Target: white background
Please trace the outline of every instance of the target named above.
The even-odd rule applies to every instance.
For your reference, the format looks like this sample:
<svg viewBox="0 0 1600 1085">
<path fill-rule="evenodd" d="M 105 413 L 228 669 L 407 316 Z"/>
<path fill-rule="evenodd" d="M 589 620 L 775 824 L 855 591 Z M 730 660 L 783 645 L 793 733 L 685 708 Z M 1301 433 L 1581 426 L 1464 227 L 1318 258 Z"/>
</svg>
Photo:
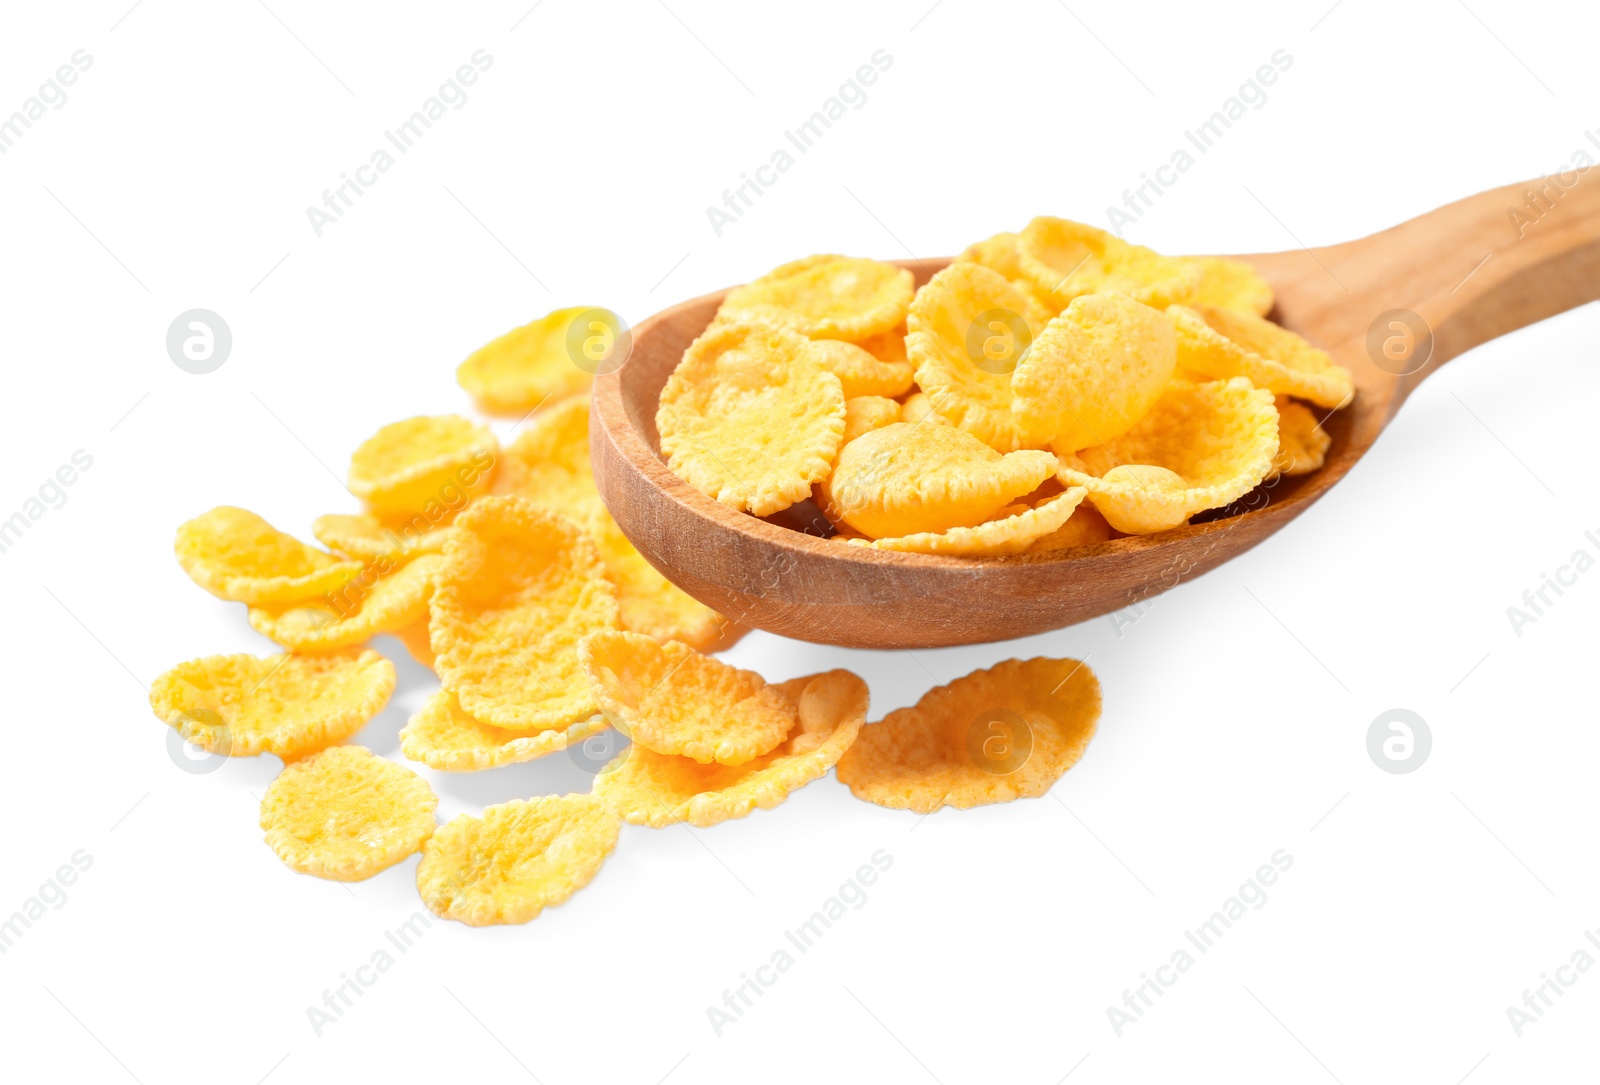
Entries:
<svg viewBox="0 0 1600 1085">
<path fill-rule="evenodd" d="M 1600 928 L 1593 667 L 1600 572 L 1588 573 L 1519 638 L 1505 612 L 1600 528 L 1592 459 L 1600 311 L 1580 309 L 1465 355 L 1423 385 L 1373 451 L 1330 495 L 1259 549 L 1163 597 L 1131 626 L 1102 619 L 1021 642 L 915 653 L 843 651 L 753 634 L 726 657 L 775 679 L 846 665 L 870 681 L 874 718 L 973 668 L 1040 653 L 1088 658 L 1105 686 L 1105 715 L 1087 757 L 1043 799 L 920 819 L 856 801 L 830 775 L 776 810 L 706 830 L 629 828 L 593 885 L 527 927 L 479 930 L 438 922 L 336 1023 L 315 1036 L 306 1012 L 417 909 L 413 860 L 353 887 L 293 875 L 262 845 L 256 798 L 279 768 L 270 756 L 195 776 L 176 767 L 143 687 L 171 664 L 208 653 L 272 650 L 232 605 L 192 587 L 170 555 L 174 527 L 213 504 L 242 504 L 303 535 L 317 513 L 354 509 L 340 482 L 350 450 L 382 422 L 470 407 L 452 368 L 487 338 L 558 305 L 608 305 L 632 319 L 812 251 L 936 256 L 1045 212 L 1095 221 L 1279 48 L 1291 70 L 1127 235 L 1168 252 L 1263 251 L 1354 238 L 1475 191 L 1558 169 L 1599 122 L 1592 8 L 1493 0 L 1152 6 L 1095 1 L 719 3 L 379 4 L 112 2 L 7 7 L 0 30 L 0 115 L 16 108 L 79 48 L 94 65 L 0 160 L 4 358 L 0 518 L 11 515 L 79 448 L 94 464 L 0 561 L 6 724 L 0 916 L 20 906 L 79 848 L 94 864 L 0 959 L 5 1077 L 154 1082 L 421 1080 L 676 1082 L 770 1080 L 1421 1082 L 1571 1080 L 1592 1063 L 1600 969 L 1586 974 L 1519 1039 L 1505 1013 Z M 705 212 L 879 48 L 894 60 L 867 96 L 719 239 Z M 453 110 L 319 239 L 304 213 L 480 48 L 494 63 Z M 1279 848 L 1294 860 L 1267 898 L 1119 1038 L 1106 1013 Z M 706 1013 L 879 848 L 894 860 L 867 897 L 719 1038 Z M 430 773 L 444 818 L 514 797 L 587 786 L 573 762 L 561 756 L 466 778 Z M 168 323 L 195 306 L 221 313 L 235 337 L 228 362 L 207 377 L 181 373 L 163 348 Z M 1429 721 L 1434 751 L 1412 775 L 1380 772 L 1364 747 L 1369 722 L 1399 706 Z M 387 638 L 402 675 L 395 700 L 359 739 L 384 755 L 434 682 Z"/>
</svg>

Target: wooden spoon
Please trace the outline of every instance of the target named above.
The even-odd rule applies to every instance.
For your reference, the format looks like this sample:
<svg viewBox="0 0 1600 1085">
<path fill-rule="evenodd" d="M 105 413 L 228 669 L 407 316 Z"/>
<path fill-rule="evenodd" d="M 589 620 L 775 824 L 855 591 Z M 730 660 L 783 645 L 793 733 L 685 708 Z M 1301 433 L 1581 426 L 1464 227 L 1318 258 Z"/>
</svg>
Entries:
<svg viewBox="0 0 1600 1085">
<path fill-rule="evenodd" d="M 1306 509 L 1364 456 L 1416 384 L 1444 362 L 1481 343 L 1600 297 L 1600 179 L 1573 173 L 1481 193 L 1360 240 L 1324 247 L 1246 257 L 1277 290 L 1275 320 L 1324 348 L 1355 374 L 1356 400 L 1326 420 L 1332 446 L 1321 470 L 1253 491 L 1229 515 L 1172 530 L 1048 554 L 979 559 L 874 551 L 833 541 L 735 511 L 694 490 L 670 472 L 660 458 L 655 418 L 660 391 L 685 349 L 711 321 L 722 293 L 696 298 L 654 315 L 633 329 L 633 354 L 619 370 L 599 377 L 594 384 L 591 433 L 592 459 L 600 492 L 621 529 L 648 560 L 680 588 L 740 623 L 798 639 L 855 647 L 891 649 L 997 641 L 1058 628 L 1139 603 L 1248 550 Z M 920 285 L 949 261 L 905 261 Z"/>
</svg>

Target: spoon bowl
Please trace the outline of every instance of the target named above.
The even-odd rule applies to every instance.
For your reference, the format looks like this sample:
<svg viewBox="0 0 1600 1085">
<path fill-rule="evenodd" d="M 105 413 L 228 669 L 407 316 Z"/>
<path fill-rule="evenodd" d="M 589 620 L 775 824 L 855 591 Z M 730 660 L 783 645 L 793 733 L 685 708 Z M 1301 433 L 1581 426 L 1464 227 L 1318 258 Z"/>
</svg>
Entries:
<svg viewBox="0 0 1600 1085">
<path fill-rule="evenodd" d="M 1278 297 L 1271 318 L 1326 350 L 1355 376 L 1355 401 L 1324 419 L 1332 441 L 1322 469 L 1261 487 L 1224 510 L 1214 510 L 1177 529 L 1051 553 L 979 558 L 879 551 L 822 538 L 826 523 L 808 502 L 764 520 L 724 506 L 678 479 L 661 460 L 655 418 L 661 390 L 686 348 L 710 323 L 724 292 L 692 299 L 650 317 L 633 329 L 633 352 L 621 369 L 596 377 L 592 398 L 591 449 L 597 486 L 619 527 L 646 559 L 681 589 L 739 623 L 798 639 L 859 648 L 918 648 L 1005 640 L 1058 628 L 1145 601 L 1246 551 L 1296 517 L 1345 475 L 1374 443 L 1412 389 L 1445 361 L 1485 341 L 1600 297 L 1600 182 L 1576 173 L 1564 188 L 1562 176 L 1480 193 L 1360 240 L 1319 248 L 1243 257 L 1271 283 Z M 950 261 L 905 260 L 919 286 Z"/>
</svg>

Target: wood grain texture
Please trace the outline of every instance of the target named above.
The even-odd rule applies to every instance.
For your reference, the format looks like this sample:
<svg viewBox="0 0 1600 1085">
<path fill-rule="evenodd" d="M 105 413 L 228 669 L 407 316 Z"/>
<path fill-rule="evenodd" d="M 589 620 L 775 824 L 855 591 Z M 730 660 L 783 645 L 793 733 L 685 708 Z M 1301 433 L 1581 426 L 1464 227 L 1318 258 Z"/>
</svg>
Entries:
<svg viewBox="0 0 1600 1085">
<path fill-rule="evenodd" d="M 689 594 L 745 625 L 804 640 L 864 648 L 916 648 L 1003 640 L 1061 627 L 1136 604 L 1241 554 L 1292 520 L 1345 475 L 1375 441 L 1411 390 L 1440 365 L 1475 345 L 1600 297 L 1600 176 L 1572 175 L 1564 189 L 1555 180 L 1508 186 L 1459 201 L 1361 240 L 1319 248 L 1244 257 L 1271 282 L 1279 298 L 1272 318 L 1326 349 L 1355 375 L 1356 401 L 1327 420 L 1332 445 L 1322 470 L 1254 491 L 1233 515 L 1164 532 L 1055 553 L 979 559 L 872 551 L 805 534 L 728 508 L 684 484 L 661 462 L 655 420 L 659 392 L 687 346 L 709 324 L 723 293 L 692 299 L 648 318 L 633 330 L 633 353 L 622 369 L 596 378 L 592 403 L 591 447 L 598 488 L 618 524 L 647 560 Z M 1408 362 L 1376 364 L 1368 349 L 1369 329 L 1391 309 L 1415 312 L 1431 330 Z M 903 261 L 921 284 L 949 261 Z"/>
</svg>

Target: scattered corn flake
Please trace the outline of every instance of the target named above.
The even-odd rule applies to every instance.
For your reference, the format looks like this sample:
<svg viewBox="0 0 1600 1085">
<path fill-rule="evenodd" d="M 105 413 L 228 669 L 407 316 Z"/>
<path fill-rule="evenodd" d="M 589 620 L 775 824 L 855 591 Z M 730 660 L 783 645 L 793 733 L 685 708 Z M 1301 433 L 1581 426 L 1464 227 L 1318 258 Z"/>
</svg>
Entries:
<svg viewBox="0 0 1600 1085">
<path fill-rule="evenodd" d="M 869 703 L 867 685 L 850 671 L 836 670 L 769 686 L 796 705 L 797 723 L 785 741 L 772 751 L 737 767 L 698 763 L 688 758 L 659 754 L 635 743 L 595 778 L 594 794 L 617 810 L 628 823 L 660 828 L 682 821 L 702 828 L 746 815 L 755 809 L 770 809 L 781 803 L 792 791 L 825 774 L 847 750 L 863 724 Z"/>
<path fill-rule="evenodd" d="M 904 319 L 913 294 L 912 272 L 881 261 L 828 254 L 821 254 L 787 263 L 746 285 L 729 290 L 717 315 L 734 318 L 746 313 L 783 324 L 805 336 L 858 342 L 895 328 Z"/>
<path fill-rule="evenodd" d="M 1012 409 L 1012 375 L 1043 327 L 1028 321 L 1028 305 L 1021 294 L 999 274 L 977 263 L 954 263 L 939 272 L 915 294 L 908 317 L 907 353 L 915 368 L 915 381 L 938 414 L 1002 453 L 1024 447 L 1023 431 Z"/>
<path fill-rule="evenodd" d="M 283 603 L 309 599 L 333 591 L 362 571 L 362 562 L 342 559 L 310 546 L 278 530 L 256 514 L 240 508 L 220 505 L 179 526 L 174 546 L 179 564 L 195 583 L 220 598 L 251 604 Z"/>
<path fill-rule="evenodd" d="M 460 504 L 487 487 L 499 453 L 499 444 L 488 428 L 457 415 L 417 416 L 383 426 L 357 448 L 351 459 L 348 482 L 350 491 L 365 502 L 371 511 L 387 516 L 411 516 L 442 502 Z"/>
<path fill-rule="evenodd" d="M 419 554 L 441 552 L 449 532 L 449 523 L 431 524 L 424 518 L 385 520 L 370 514 L 324 514 L 313 521 L 313 535 L 332 550 L 367 563 Z"/>
<path fill-rule="evenodd" d="M 1273 464 L 1274 473 L 1289 476 L 1296 476 L 1312 472 L 1323 466 L 1332 438 L 1322 427 L 1314 412 L 1305 405 L 1286 396 L 1276 396 L 1275 405 L 1279 415 L 1279 449 Z"/>
<path fill-rule="evenodd" d="M 1024 315 L 1035 329 L 1041 328 L 1060 311 L 1065 302 L 1057 304 L 1053 296 L 1035 286 L 1022 270 L 1017 246 L 1018 236 L 1015 232 L 1002 232 L 968 247 L 954 259 L 953 263 L 972 263 L 984 266 L 1004 277 L 1025 300 L 1027 305 Z"/>
<path fill-rule="evenodd" d="M 430 637 L 442 686 L 456 694 L 464 710 L 484 723 L 510 730 L 561 730 L 598 710 L 577 661 L 576 644 L 586 633 L 617 627 L 618 611 L 615 589 L 604 576 L 604 567 L 594 542 L 570 521 L 547 513 L 522 497 L 501 496 L 482 498 L 457 519 L 430 602 Z"/>
<path fill-rule="evenodd" d="M 898 537 L 876 539 L 871 545 L 874 549 L 974 557 L 1011 555 L 1029 550 L 1031 545 L 1061 528 L 1083 500 L 1086 492 L 1082 487 L 1074 487 L 1046 499 L 1037 506 L 1015 505 L 1004 508 L 991 519 L 975 526 L 955 527 L 936 533 L 919 533 Z"/>
<path fill-rule="evenodd" d="M 844 430 L 844 397 L 839 379 L 807 354 L 807 341 L 795 333 L 769 324 L 732 322 L 709 330 L 690 346 L 662 390 L 656 421 L 662 450 L 670 469 L 693 487 L 724 504 L 765 517 L 809 496 L 813 483 L 828 476 Z"/>
<path fill-rule="evenodd" d="M 1177 361 L 1176 340 L 1170 321 L 1159 311 L 1121 294 L 1088 294 L 1075 299 L 1041 331 L 1011 377 L 1012 410 L 1028 443 L 1072 450 L 1110 441 L 1132 427 L 1150 408 L 1168 384 Z"/>
<path fill-rule="evenodd" d="M 837 340 L 824 339 L 811 341 L 806 348 L 807 354 L 840 379 L 845 400 L 862 396 L 898 397 L 910 391 L 913 384 L 913 367 L 909 361 L 883 361 L 861 346 Z"/>
<path fill-rule="evenodd" d="M 1113 532 L 1103 515 L 1088 501 L 1083 501 L 1073 511 L 1067 521 L 1054 531 L 1035 540 L 1027 549 L 1026 553 L 1043 553 L 1097 544 L 1109 540 Z"/>
<path fill-rule="evenodd" d="M 845 427 L 840 449 L 863 434 L 901 420 L 902 405 L 893 398 L 873 395 L 864 395 L 847 399 L 845 405 Z"/>
<path fill-rule="evenodd" d="M 156 678 L 148 695 L 154 714 L 199 748 L 229 756 L 250 756 L 272 752 L 288 762 L 344 740 L 357 732 L 385 706 L 397 680 L 392 664 L 373 650 L 347 650 L 332 654 L 308 656 L 283 654 L 262 658 L 247 654 L 211 656 L 182 663 Z"/>
<path fill-rule="evenodd" d="M 421 554 L 409 560 L 380 559 L 335 592 L 314 601 L 254 606 L 247 613 L 252 628 L 287 648 L 306 653 L 334 650 L 360 644 L 380 633 L 395 632 L 426 618 L 433 578 L 444 563 L 440 554 Z"/>
<path fill-rule="evenodd" d="M 393 632 L 394 636 L 400 641 L 415 661 L 431 670 L 436 669 L 436 659 L 431 643 L 428 617 L 426 612 L 419 621 Z"/>
<path fill-rule="evenodd" d="M 1108 444 L 1079 451 L 1080 467 L 1067 461 L 1057 476 L 1064 485 L 1087 487 L 1089 498 L 1114 529 L 1131 534 L 1142 534 L 1176 528 L 1197 512 L 1227 505 L 1259 484 L 1269 472 L 1278 446 L 1278 417 L 1270 391 L 1254 388 L 1247 379 L 1240 377 L 1201 384 L 1173 383 L 1146 416 L 1127 433 Z"/>
<path fill-rule="evenodd" d="M 434 831 L 437 800 L 427 783 L 407 768 L 373 754 L 362 746 L 334 746 L 288 766 L 266 789 L 261 804 L 260 824 L 269 846 L 286 865 L 301 873 L 344 882 L 365 880 L 420 850 Z"/>
<path fill-rule="evenodd" d="M 1187 304 L 1204 305 L 1237 310 L 1264 317 L 1274 308 L 1275 296 L 1272 287 L 1251 265 L 1242 260 L 1212 256 L 1189 258 L 1200 266 L 1201 278 L 1199 286 Z"/>
<path fill-rule="evenodd" d="M 592 880 L 617 843 L 621 823 L 616 813 L 591 795 L 571 794 L 516 800 L 486 808 L 481 818 L 462 814 L 440 827 L 426 845 L 417 872 L 418 891 L 427 907 L 436 915 L 474 926 L 529 923 L 547 906 L 559 904 Z"/>
<path fill-rule="evenodd" d="M 462 710 L 456 697 L 445 689 L 433 694 L 400 732 L 400 750 L 405 757 L 441 771 L 454 772 L 472 772 L 528 761 L 564 749 L 606 729 L 608 725 L 603 717 L 598 715 L 573 723 L 569 727 L 535 732 L 509 731 L 480 722 Z"/>
<path fill-rule="evenodd" d="M 966 431 L 944 426 L 894 423 L 867 433 L 843 448 L 827 488 L 836 517 L 864 534 L 881 539 L 976 525 L 983 522 L 1018 497 L 1027 494 L 1057 471 L 1057 461 L 1051 453 L 1033 449 L 1001 454 Z"/>
<path fill-rule="evenodd" d="M 491 489 L 494 494 L 523 496 L 547 510 L 564 516 L 591 532 L 608 516 L 595 484 L 589 452 L 588 428 L 590 397 L 586 394 L 574 396 L 535 415 L 528 425 L 505 450 Z"/>
<path fill-rule="evenodd" d="M 759 674 L 734 668 L 678 642 L 660 643 L 647 636 L 617 631 L 592 634 L 579 643 L 578 654 L 599 704 L 608 721 L 640 745 L 659 754 L 685 757 L 703 764 L 742 765 L 780 745 L 796 724 L 796 705 L 769 686 Z"/>
<path fill-rule="evenodd" d="M 595 536 L 607 575 L 616 589 L 619 608 L 619 626 L 625 631 L 643 634 L 659 641 L 676 640 L 699 650 L 722 650 L 738 640 L 744 631 L 714 609 L 700 602 L 669 581 L 635 549 L 608 515 Z"/>
<path fill-rule="evenodd" d="M 457 381 L 485 413 L 521 415 L 542 405 L 588 390 L 592 380 L 591 371 L 576 364 L 567 350 L 568 330 L 573 321 L 593 307 L 581 306 L 556 310 L 496 338 L 470 355 L 457 369 Z"/>
<path fill-rule="evenodd" d="M 1197 262 L 1166 257 L 1144 247 L 1131 244 L 1103 230 L 1088 225 L 1054 217 L 1042 216 L 1033 219 L 1020 234 L 1017 243 L 1019 264 L 1024 275 L 1061 308 L 1080 295 L 1103 292 L 1118 292 L 1157 308 L 1190 300 L 1201 283 L 1203 271 Z"/>
<path fill-rule="evenodd" d="M 882 720 L 864 727 L 856 743 L 838 764 L 838 777 L 857 797 L 879 805 L 927 814 L 946 806 L 963 809 L 979 805 L 1041 796 L 1079 760 L 1094 734 L 1101 709 L 1100 684 L 1091 670 L 1078 660 L 1042 658 L 1009 660 L 930 690 L 914 706 L 893 711 Z"/>
<path fill-rule="evenodd" d="M 1257 386 L 1275 393 L 1304 399 L 1324 408 L 1339 408 L 1349 403 L 1355 394 L 1351 372 L 1333 361 L 1329 355 L 1293 332 L 1253 314 L 1210 306 L 1176 306 L 1166 310 L 1177 332 L 1177 358 L 1179 366 L 1218 380 L 1242 375 Z"/>
</svg>

